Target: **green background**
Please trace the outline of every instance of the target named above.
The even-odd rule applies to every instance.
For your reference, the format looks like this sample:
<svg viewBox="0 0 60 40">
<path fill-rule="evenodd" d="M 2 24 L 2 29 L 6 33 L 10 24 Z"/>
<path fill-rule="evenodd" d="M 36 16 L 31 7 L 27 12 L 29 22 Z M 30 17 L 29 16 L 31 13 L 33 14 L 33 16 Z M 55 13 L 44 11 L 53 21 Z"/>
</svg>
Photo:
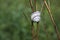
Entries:
<svg viewBox="0 0 60 40">
<path fill-rule="evenodd" d="M 31 35 L 31 21 L 30 18 L 32 11 L 30 4 L 29 4 L 29 0 L 0 0 L 0 40 L 32 40 L 32 35 Z M 40 26 L 39 27 L 40 27 L 40 30 L 39 30 L 39 40 L 47 40 L 47 37 L 44 29 L 44 27 L 46 25 L 46 30 L 48 34 L 48 40 L 57 40 L 57 35 L 56 35 L 52 22 L 51 21 L 47 10 L 45 6 L 43 7 L 43 10 L 41 14 L 41 20 L 40 20 L 40 24 L 39 24 Z M 50 4 L 51 11 L 59 31 L 60 33 L 60 27 L 59 26 L 60 26 L 60 0 L 47 0 L 47 3 Z M 41 11 L 42 5 L 43 5 L 43 0 L 38 0 L 36 1 L 36 5 L 37 5 L 37 10 Z M 44 25 L 44 24 L 46 24 Z M 33 2 L 34 2 L 34 1 Z M 35 7 L 35 6 L 34 6 Z"/>
</svg>

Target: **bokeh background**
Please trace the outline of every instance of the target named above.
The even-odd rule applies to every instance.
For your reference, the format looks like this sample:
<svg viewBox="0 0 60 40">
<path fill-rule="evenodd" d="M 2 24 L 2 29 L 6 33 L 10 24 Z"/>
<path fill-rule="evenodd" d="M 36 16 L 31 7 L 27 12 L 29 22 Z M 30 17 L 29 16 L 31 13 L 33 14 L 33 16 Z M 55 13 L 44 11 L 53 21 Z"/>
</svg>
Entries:
<svg viewBox="0 0 60 40">
<path fill-rule="evenodd" d="M 30 16 L 32 12 L 29 2 L 29 0 L 0 0 L 0 40 L 32 40 L 31 29 L 31 24 L 30 21 L 31 23 Z M 40 24 L 39 36 L 39 40 L 47 40 L 47 38 L 46 34 L 44 30 L 44 23 L 46 26 L 46 30 L 48 34 L 48 39 L 51 40 L 57 40 L 57 37 L 53 26 L 51 21 L 47 10 L 45 6 L 44 5 L 43 10 L 41 14 L 41 18 L 40 22 L 39 26 Z M 60 0 L 47 0 L 47 3 L 50 4 L 51 11 L 53 16 L 58 28 L 58 29 L 60 33 L 60 26 L 59 28 L 60 24 Z M 43 0 L 37 0 L 36 3 L 37 1 L 36 6 L 37 4 L 37 10 L 41 11 L 42 3 L 43 5 Z"/>
</svg>

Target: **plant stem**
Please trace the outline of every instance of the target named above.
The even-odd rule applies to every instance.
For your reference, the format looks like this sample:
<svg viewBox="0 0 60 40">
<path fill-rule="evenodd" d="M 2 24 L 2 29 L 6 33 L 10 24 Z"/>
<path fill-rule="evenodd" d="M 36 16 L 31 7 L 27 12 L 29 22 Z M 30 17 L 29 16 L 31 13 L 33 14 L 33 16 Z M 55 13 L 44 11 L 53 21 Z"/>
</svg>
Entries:
<svg viewBox="0 0 60 40">
<path fill-rule="evenodd" d="M 37 22 L 36 33 L 36 39 L 34 40 L 39 40 L 39 37 L 38 39 L 39 36 L 38 37 L 39 30 L 39 22 Z M 36 10 L 36 0 L 34 0 L 35 12 Z"/>
<path fill-rule="evenodd" d="M 32 11 L 33 13 L 34 11 L 34 7 L 32 5 L 32 0 L 29 0 Z"/>
<path fill-rule="evenodd" d="M 39 27 L 39 22 L 37 22 L 37 27 L 36 32 L 35 34 L 33 23 L 33 21 L 31 21 L 32 25 L 32 40 L 38 40 L 38 35 L 39 29 L 38 31 Z M 29 0 L 32 11 L 32 12 L 36 11 L 36 0 L 34 0 L 34 8 L 32 5 L 32 0 Z M 35 6 L 35 11 L 34 9 Z"/>
<path fill-rule="evenodd" d="M 60 40 L 60 35 L 57 27 L 53 17 L 51 13 L 51 11 L 46 1 L 47 0 L 44 0 L 44 3 L 48 11 L 49 15 L 54 27 L 55 31 L 57 35 L 58 40 Z"/>
<path fill-rule="evenodd" d="M 36 33 L 36 40 L 39 40 L 39 35 L 38 37 L 39 31 L 39 22 L 37 22 L 37 26 Z"/>
<path fill-rule="evenodd" d="M 29 24 L 31 24 L 30 20 L 29 20 L 27 15 L 23 12 L 24 17 L 25 17 Z"/>
<path fill-rule="evenodd" d="M 35 40 L 35 34 L 34 27 L 32 19 L 31 22 L 32 26 L 31 24 L 32 28 L 32 40 Z M 33 13 L 34 11 L 34 9 L 32 5 L 32 0 L 29 0 L 32 11 Z"/>
<path fill-rule="evenodd" d="M 48 32 L 46 30 L 46 26 L 47 28 L 46 23 L 44 23 L 44 30 L 46 34 L 47 40 L 49 40 Z"/>
</svg>

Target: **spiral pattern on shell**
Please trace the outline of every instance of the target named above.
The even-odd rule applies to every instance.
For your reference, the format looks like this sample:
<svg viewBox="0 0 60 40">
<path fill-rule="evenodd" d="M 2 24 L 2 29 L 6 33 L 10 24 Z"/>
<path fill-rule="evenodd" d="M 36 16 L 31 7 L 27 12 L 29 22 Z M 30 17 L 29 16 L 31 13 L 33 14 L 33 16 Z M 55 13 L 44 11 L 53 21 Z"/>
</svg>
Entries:
<svg viewBox="0 0 60 40">
<path fill-rule="evenodd" d="M 40 14 L 42 14 L 38 11 L 34 12 L 33 12 L 31 16 L 31 20 L 35 22 L 39 22 L 40 20 Z"/>
</svg>

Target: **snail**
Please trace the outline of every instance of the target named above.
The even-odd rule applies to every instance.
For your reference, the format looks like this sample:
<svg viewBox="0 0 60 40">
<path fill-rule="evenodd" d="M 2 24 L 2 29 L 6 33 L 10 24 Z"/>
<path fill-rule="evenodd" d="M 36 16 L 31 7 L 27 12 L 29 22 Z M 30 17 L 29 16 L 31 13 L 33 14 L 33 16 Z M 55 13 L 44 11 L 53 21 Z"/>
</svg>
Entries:
<svg viewBox="0 0 60 40">
<path fill-rule="evenodd" d="M 34 12 L 33 12 L 31 16 L 31 20 L 35 22 L 39 22 L 40 20 L 40 14 L 42 14 L 38 11 Z"/>
</svg>

